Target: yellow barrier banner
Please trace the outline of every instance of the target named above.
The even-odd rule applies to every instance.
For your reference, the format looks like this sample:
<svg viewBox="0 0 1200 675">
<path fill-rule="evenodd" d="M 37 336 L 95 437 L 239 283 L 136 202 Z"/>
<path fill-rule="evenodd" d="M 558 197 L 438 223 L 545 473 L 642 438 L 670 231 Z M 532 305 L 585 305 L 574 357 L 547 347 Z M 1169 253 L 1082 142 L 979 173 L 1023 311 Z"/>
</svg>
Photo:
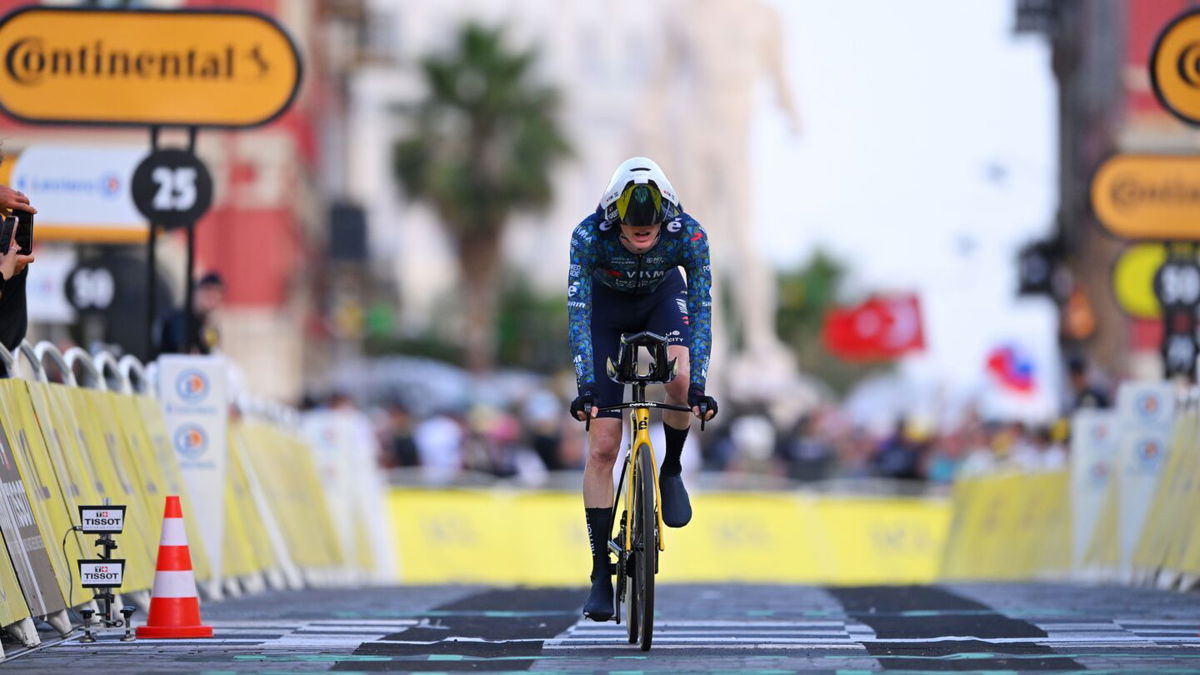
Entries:
<svg viewBox="0 0 1200 675">
<path fill-rule="evenodd" d="M 1120 516 L 1120 498 L 1119 481 L 1114 477 L 1108 484 L 1102 506 L 1083 558 L 1084 568 L 1115 571 L 1120 562 L 1120 542 L 1119 538 Z"/>
<path fill-rule="evenodd" d="M 847 497 L 819 498 L 816 503 L 818 517 L 816 521 L 824 531 L 816 540 L 828 554 L 822 558 L 826 566 L 820 577 L 833 584 L 930 583 L 940 574 L 940 560 L 950 519 L 949 507 L 944 499 Z M 802 520 L 798 529 L 808 529 Z"/>
<path fill-rule="evenodd" d="M 8 400 L 2 400 L 0 404 L 0 459 L 0 530 L 29 609 L 34 616 L 43 616 L 65 609 L 67 600 L 62 591 L 66 583 L 64 578 L 59 578 L 49 552 L 45 530 L 50 528 L 49 496 L 36 493 L 32 501 L 27 495 L 26 475 L 31 483 L 36 480 L 28 457 L 24 456 L 15 440 L 19 426 Z M 45 520 L 39 523 L 38 514 Z"/>
<path fill-rule="evenodd" d="M 264 522 L 264 514 L 260 512 L 253 490 L 246 448 L 240 435 L 234 433 L 231 425 L 229 436 L 230 479 L 235 485 L 235 495 L 245 534 L 250 550 L 250 554 L 255 562 L 255 571 L 262 571 L 279 568 L 279 564 Z"/>
<path fill-rule="evenodd" d="M 1165 566 L 1175 570 L 1193 575 L 1200 575 L 1200 518 L 1195 517 L 1200 511 L 1200 456 L 1200 415 L 1200 410 L 1191 408 L 1185 418 L 1187 422 L 1187 429 L 1183 434 L 1187 440 L 1184 453 L 1191 458 L 1180 471 L 1183 479 L 1180 491 L 1177 514 L 1185 514 L 1174 521 L 1176 544 L 1169 553 Z"/>
<path fill-rule="evenodd" d="M 783 494 L 701 493 L 693 495 L 694 518 L 686 528 L 666 530 L 659 577 L 664 582 L 735 581 L 834 583 L 915 583 L 932 581 L 936 576 L 949 518 L 948 504 L 940 500 L 848 498 Z M 561 492 L 510 492 L 498 490 L 393 489 L 389 496 L 399 577 L 406 583 L 487 583 L 545 585 L 578 585 L 585 581 L 590 559 L 580 495 Z"/>
<path fill-rule="evenodd" d="M 125 530 L 120 536 L 121 551 L 127 562 L 122 590 L 128 592 L 148 589 L 152 586 L 157 550 L 152 554 L 143 532 L 147 525 L 144 514 L 144 504 L 139 503 L 134 485 L 124 465 L 115 466 L 113 462 L 120 461 L 114 447 L 116 438 L 108 439 L 98 423 L 97 412 L 91 404 L 86 391 L 57 384 L 48 385 L 51 407 L 60 410 L 63 416 L 63 436 L 72 437 L 75 449 L 87 475 L 92 478 L 98 498 L 109 498 L 112 504 L 127 505 Z"/>
<path fill-rule="evenodd" d="M 19 583 L 15 568 L 6 546 L 0 545 L 0 627 L 4 627 L 31 617 L 32 615 Z"/>
<path fill-rule="evenodd" d="M 230 429 L 229 438 L 230 451 L 226 463 L 224 544 L 223 549 L 222 575 L 228 577 L 240 577 L 249 576 L 262 571 L 266 567 L 257 560 L 252 542 L 249 523 L 253 520 L 257 520 L 257 514 L 246 482 L 245 473 L 238 453 L 233 451 L 234 435 Z"/>
<path fill-rule="evenodd" d="M 948 579 L 987 579 L 1004 580 L 1065 575 L 1071 567 L 1071 521 L 1068 471 L 1057 471 L 1033 474 L 1006 474 L 961 480 L 955 486 L 953 496 L 954 513 L 941 575 Z"/>
<path fill-rule="evenodd" d="M 191 499 L 182 475 L 175 452 L 170 442 L 162 410 L 157 400 L 145 395 L 132 396 L 137 407 L 140 421 L 150 444 L 153 461 L 161 471 L 165 487 L 165 494 L 180 496 L 194 574 L 197 581 L 209 581 L 213 575 L 209 556 L 200 533 L 197 506 Z M 156 522 L 161 522 L 161 504 L 154 507 L 159 509 Z"/>
<path fill-rule="evenodd" d="M 335 523 L 311 452 L 304 442 L 299 437 L 276 428 L 268 428 L 268 433 L 285 451 L 285 462 L 291 466 L 291 476 L 289 482 L 303 509 L 298 511 L 302 514 L 311 537 L 318 537 L 322 548 L 321 553 L 322 565 L 328 567 L 340 567 L 351 562 L 350 556 L 343 548 L 335 530 L 336 527 L 348 527 L 349 523 Z"/>
<path fill-rule="evenodd" d="M 1194 441 L 1194 413 L 1190 411 L 1178 416 L 1170 437 L 1170 446 L 1165 465 L 1160 475 L 1145 522 L 1133 552 L 1132 560 L 1135 567 L 1147 570 L 1156 570 L 1165 564 L 1173 549 L 1187 542 L 1177 537 L 1181 532 L 1180 523 L 1185 523 L 1190 515 L 1181 509 L 1186 502 L 1186 483 L 1192 482 L 1197 456 Z"/>
<path fill-rule="evenodd" d="M 139 488 L 132 466 L 111 416 L 105 415 L 107 393 L 70 387 L 66 392 L 72 404 L 83 446 L 100 476 L 110 488 L 115 504 L 127 504 L 125 528 L 121 536 L 121 542 L 127 562 L 124 591 L 137 591 L 151 588 L 156 563 L 158 535 L 155 525 L 161 517 L 161 513 L 150 515 L 146 497 Z"/>
<path fill-rule="evenodd" d="M 74 573 L 75 561 L 84 557 L 95 557 L 92 553 L 84 556 L 79 534 L 73 530 L 79 512 L 65 500 L 61 484 L 51 462 L 51 455 L 46 446 L 26 383 L 22 380 L 2 379 L 0 385 L 0 415 L 8 424 L 7 432 L 35 519 L 41 532 L 60 592 L 69 606 L 89 600 L 92 594 L 79 585 Z"/>
<path fill-rule="evenodd" d="M 235 434 L 241 434 L 250 461 L 267 497 L 286 540 L 290 557 L 298 567 L 313 569 L 340 567 L 345 559 L 333 528 L 324 494 L 308 449 L 298 440 L 262 422 L 244 420 L 233 425 Z"/>
</svg>

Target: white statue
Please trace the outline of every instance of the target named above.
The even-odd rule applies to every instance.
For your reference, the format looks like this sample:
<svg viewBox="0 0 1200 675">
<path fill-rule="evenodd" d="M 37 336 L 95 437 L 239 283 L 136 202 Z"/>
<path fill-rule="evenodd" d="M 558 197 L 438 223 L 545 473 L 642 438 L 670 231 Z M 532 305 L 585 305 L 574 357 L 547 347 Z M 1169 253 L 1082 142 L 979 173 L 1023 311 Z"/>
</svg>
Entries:
<svg viewBox="0 0 1200 675">
<path fill-rule="evenodd" d="M 733 306 L 724 308 L 740 338 L 741 351 L 727 362 L 729 370 L 713 367 L 733 398 L 766 398 L 793 388 L 797 379 L 794 357 L 777 336 L 774 318 L 777 294 L 773 268 L 759 254 L 760 238 L 756 236 L 752 203 L 749 141 L 756 86 L 761 77 L 767 77 L 793 133 L 799 133 L 800 123 L 783 70 L 781 21 L 774 9 L 757 0 L 666 0 L 661 25 L 665 27 L 661 67 L 650 81 L 636 132 L 638 142 L 670 172 L 686 211 L 695 216 L 710 234 L 718 290 L 729 283 Z M 728 326 L 714 325 L 715 341 L 727 344 Z"/>
</svg>

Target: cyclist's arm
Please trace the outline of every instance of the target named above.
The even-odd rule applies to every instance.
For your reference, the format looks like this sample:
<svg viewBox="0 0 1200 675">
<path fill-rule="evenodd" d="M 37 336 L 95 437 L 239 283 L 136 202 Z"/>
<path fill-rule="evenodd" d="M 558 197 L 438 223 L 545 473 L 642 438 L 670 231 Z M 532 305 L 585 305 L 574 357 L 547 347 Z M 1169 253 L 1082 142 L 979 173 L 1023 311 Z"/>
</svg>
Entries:
<svg viewBox="0 0 1200 675">
<path fill-rule="evenodd" d="M 589 224 L 590 218 L 577 226 L 572 236 L 568 282 L 568 326 L 570 349 L 573 358 L 578 390 L 582 392 L 594 388 L 595 378 L 593 363 L 593 347 L 591 338 L 592 298 L 592 276 L 595 260 L 595 247 L 594 230 Z"/>
<path fill-rule="evenodd" d="M 690 385 L 704 388 L 710 359 L 712 315 L 711 300 L 711 268 L 707 235 L 701 226 L 693 220 L 689 228 L 685 250 L 685 269 L 687 277 L 687 298 L 690 334 L 689 354 L 690 368 Z"/>
</svg>

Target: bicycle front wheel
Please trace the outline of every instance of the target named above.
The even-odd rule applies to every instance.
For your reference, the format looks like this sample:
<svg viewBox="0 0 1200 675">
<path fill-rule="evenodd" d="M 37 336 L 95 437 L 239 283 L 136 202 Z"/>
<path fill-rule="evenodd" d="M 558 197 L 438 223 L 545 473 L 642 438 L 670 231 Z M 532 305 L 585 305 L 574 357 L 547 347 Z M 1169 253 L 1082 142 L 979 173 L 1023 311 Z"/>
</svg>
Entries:
<svg viewBox="0 0 1200 675">
<path fill-rule="evenodd" d="M 647 652 L 651 647 L 653 634 L 654 602 L 654 586 L 658 548 L 657 510 L 653 459 L 649 447 L 642 447 L 639 453 L 638 490 L 635 520 L 640 531 L 640 546 L 636 543 L 634 548 L 636 552 L 635 585 L 638 595 L 637 607 L 640 621 L 640 649 Z"/>
</svg>

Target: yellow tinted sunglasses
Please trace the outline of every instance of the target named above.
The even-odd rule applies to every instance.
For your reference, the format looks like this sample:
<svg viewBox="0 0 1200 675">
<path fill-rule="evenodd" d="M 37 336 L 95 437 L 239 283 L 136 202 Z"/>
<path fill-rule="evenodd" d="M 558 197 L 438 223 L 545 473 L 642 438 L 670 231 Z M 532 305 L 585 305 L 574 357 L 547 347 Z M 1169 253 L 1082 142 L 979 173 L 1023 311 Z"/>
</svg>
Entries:
<svg viewBox="0 0 1200 675">
<path fill-rule="evenodd" d="M 616 202 L 618 215 L 621 221 L 625 221 L 630 204 L 634 201 L 637 188 L 642 187 L 646 188 L 650 198 L 653 202 L 655 213 L 661 213 L 662 207 L 662 196 L 657 187 L 652 184 L 646 183 L 641 184 L 631 184 L 625 187 Z M 638 196 L 639 201 L 645 199 L 644 194 Z"/>
</svg>

